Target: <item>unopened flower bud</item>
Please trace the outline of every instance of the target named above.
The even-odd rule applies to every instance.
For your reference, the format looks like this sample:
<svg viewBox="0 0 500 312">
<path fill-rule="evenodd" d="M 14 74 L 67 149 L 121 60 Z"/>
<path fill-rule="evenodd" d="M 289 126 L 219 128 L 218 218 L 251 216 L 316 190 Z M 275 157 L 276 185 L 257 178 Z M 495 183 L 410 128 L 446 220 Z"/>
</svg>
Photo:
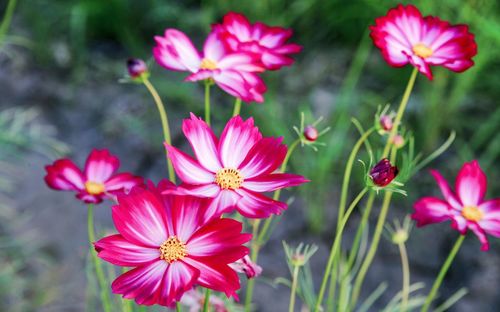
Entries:
<svg viewBox="0 0 500 312">
<path fill-rule="evenodd" d="M 398 147 L 398 149 L 404 146 L 405 142 L 404 138 L 400 135 L 396 135 L 392 140 L 392 142 L 397 149 Z"/>
<path fill-rule="evenodd" d="M 407 229 L 399 228 L 401 229 L 397 229 L 393 234 L 391 238 L 393 243 L 396 244 L 401 244 L 405 243 L 408 239 L 409 238 L 409 234 Z"/>
<path fill-rule="evenodd" d="M 249 279 L 257 277 L 262 273 L 262 268 L 258 265 L 255 263 L 251 261 L 250 257 L 247 255 L 233 263 L 229 264 L 230 267 L 234 270 L 239 273 L 244 273 L 247 277 Z"/>
<path fill-rule="evenodd" d="M 129 58 L 127 61 L 127 67 L 129 75 L 133 78 L 137 78 L 139 77 L 148 71 L 147 65 L 146 64 L 143 60 L 134 58 Z"/>
<path fill-rule="evenodd" d="M 387 131 L 391 131 L 393 127 L 393 124 L 392 117 L 388 115 L 382 115 L 379 120 L 380 125 L 383 130 Z"/>
<path fill-rule="evenodd" d="M 310 125 L 309 125 L 305 127 L 304 132 L 304 136 L 308 141 L 313 142 L 317 140 L 318 136 L 318 131 L 314 126 Z"/>
<path fill-rule="evenodd" d="M 374 184 L 378 186 L 383 187 L 391 183 L 398 174 L 398 169 L 395 165 L 394 167 L 386 157 L 378 163 L 370 170 L 370 176 Z"/>
</svg>

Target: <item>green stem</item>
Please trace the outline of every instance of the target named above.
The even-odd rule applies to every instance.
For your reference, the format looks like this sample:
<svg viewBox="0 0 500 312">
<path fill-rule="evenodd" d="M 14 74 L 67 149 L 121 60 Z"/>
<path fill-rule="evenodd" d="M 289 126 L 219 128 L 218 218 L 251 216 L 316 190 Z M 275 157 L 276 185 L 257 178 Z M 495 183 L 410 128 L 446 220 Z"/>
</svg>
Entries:
<svg viewBox="0 0 500 312">
<path fill-rule="evenodd" d="M 211 83 L 207 81 L 205 83 L 205 121 L 210 127 L 210 91 Z"/>
<path fill-rule="evenodd" d="M 178 302 L 176 302 L 176 312 L 181 312 L 182 311 L 181 304 Z"/>
<path fill-rule="evenodd" d="M 242 102 L 240 98 L 236 98 L 236 100 L 234 106 L 233 114 L 232 115 L 233 117 L 238 115 L 240 114 L 241 106 L 241 102 Z"/>
<path fill-rule="evenodd" d="M 425 302 L 420 312 L 427 312 L 433 300 L 436 295 L 439 288 L 446 274 L 462 244 L 465 238 L 465 235 L 460 235 L 453 247 L 441 269 L 434 283 L 430 292 L 427 297 Z"/>
<path fill-rule="evenodd" d="M 3 44 L 4 40 L 10 26 L 14 11 L 16 6 L 17 0 L 9 0 L 9 1 L 6 8 L 4 16 L 0 25 L 0 49 Z"/>
<path fill-rule="evenodd" d="M 122 304 L 123 312 L 132 312 L 133 310 L 132 301 L 128 299 L 122 298 Z M 127 268 L 124 267 L 123 266 L 121 271 L 123 274 L 127 272 Z"/>
<path fill-rule="evenodd" d="M 375 197 L 375 192 L 371 192 L 367 200 L 365 210 L 363 213 L 361 221 L 356 233 L 351 249 L 348 261 L 348 271 L 350 271 L 353 266 L 357 256 L 359 247 L 361 242 L 361 238 L 366 227 L 368 223 L 368 221 L 373 205 Z"/>
<path fill-rule="evenodd" d="M 415 67 L 412 72 L 401 101 L 393 124 L 393 127 L 390 133 L 388 140 L 384 149 L 382 159 L 388 156 L 392 145 L 392 141 L 398 132 L 398 128 L 400 124 L 410 97 L 418 72 L 418 69 Z"/>
<path fill-rule="evenodd" d="M 207 288 L 205 294 L 203 309 L 203 312 L 209 312 L 210 293 L 211 293 L 210 289 Z"/>
<path fill-rule="evenodd" d="M 296 293 L 298 282 L 298 280 L 299 266 L 296 265 L 294 266 L 292 284 L 290 296 L 289 307 L 289 312 L 293 312 L 294 310 Z"/>
<path fill-rule="evenodd" d="M 95 232 L 93 220 L 93 205 L 89 203 L 88 208 L 88 217 L 87 221 L 88 229 L 88 237 L 91 248 L 90 252 L 94 263 L 95 268 L 100 290 L 100 294 L 104 312 L 111 312 L 110 298 L 107 289 L 107 285 L 105 276 L 102 268 L 101 263 L 98 258 L 97 254 L 93 247 L 93 243 L 95 242 Z"/>
<path fill-rule="evenodd" d="M 161 120 L 165 142 L 169 145 L 171 145 L 171 139 L 170 130 L 169 126 L 167 113 L 164 105 L 159 95 L 154 86 L 150 82 L 146 76 L 142 76 L 142 81 L 152 96 L 159 112 Z M 169 177 L 170 180 L 175 183 L 175 173 L 170 159 L 167 154 L 167 162 Z"/>
<path fill-rule="evenodd" d="M 356 197 L 350 205 L 341 221 L 339 229 L 336 234 L 334 241 L 332 245 L 329 257 L 325 271 L 316 303 L 314 311 L 316 312 L 320 311 L 321 303 L 322 303 L 328 280 L 333 267 L 333 262 L 336 256 L 340 246 L 343 231 L 351 214 L 356 206 L 366 193 L 368 189 L 366 186 Z M 332 271 L 335 276 L 332 276 L 332 279 L 336 279 L 336 271 Z"/>
<path fill-rule="evenodd" d="M 402 296 L 400 310 L 402 312 L 406 312 L 408 308 L 409 297 L 410 279 L 410 274 L 409 261 L 406 248 L 404 241 L 403 243 L 399 243 L 398 246 L 401 258 L 402 266 L 403 281 L 402 290 Z"/>
</svg>

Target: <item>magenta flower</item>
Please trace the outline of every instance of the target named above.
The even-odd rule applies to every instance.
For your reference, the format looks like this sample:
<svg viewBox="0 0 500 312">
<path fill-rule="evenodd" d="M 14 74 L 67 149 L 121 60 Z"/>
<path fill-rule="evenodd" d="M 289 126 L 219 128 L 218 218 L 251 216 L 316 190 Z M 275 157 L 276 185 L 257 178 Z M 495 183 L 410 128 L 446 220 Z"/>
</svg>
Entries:
<svg viewBox="0 0 500 312">
<path fill-rule="evenodd" d="M 431 171 L 440 188 L 445 200 L 433 197 L 425 197 L 416 202 L 414 206 L 415 211 L 412 216 L 419 226 L 451 220 L 452 227 L 457 230 L 463 235 L 470 229 L 477 235 L 482 245 L 481 250 L 485 251 L 489 249 L 489 245 L 486 233 L 500 238 L 500 198 L 485 201 L 484 198 L 487 188 L 487 179 L 476 160 L 469 163 L 464 163 L 456 179 L 456 194 L 451 191 L 447 183 L 440 173 L 435 170 Z"/>
<path fill-rule="evenodd" d="M 240 273 L 244 273 L 248 279 L 254 278 L 260 276 L 262 272 L 262 268 L 256 263 L 255 263 L 251 260 L 250 256 L 247 255 L 242 258 L 231 264 L 230 265 L 231 269 L 232 267 L 236 272 Z"/>
<path fill-rule="evenodd" d="M 164 36 L 156 36 L 155 39 L 157 44 L 153 50 L 155 60 L 162 66 L 168 69 L 176 71 L 188 71 L 193 73 L 186 78 L 186 81 L 195 81 L 211 79 L 223 90 L 233 96 L 241 99 L 247 102 L 263 102 L 263 94 L 266 90 L 266 86 L 260 77 L 255 73 L 262 72 L 264 69 L 254 54 L 245 52 L 232 53 L 226 49 L 224 44 L 220 39 L 220 35 L 218 31 L 212 31 L 207 38 L 204 44 L 203 51 L 201 55 L 196 49 L 189 38 L 181 31 L 174 29 L 166 29 Z"/>
<path fill-rule="evenodd" d="M 169 156 L 172 161 L 175 170 L 183 183 L 175 192 L 214 199 L 210 212 L 218 215 L 236 210 L 244 216 L 252 218 L 264 218 L 274 214 L 278 214 L 288 207 L 285 203 L 273 200 L 261 194 L 286 187 L 299 185 L 307 181 L 303 176 L 284 173 L 274 173 L 282 163 L 287 153 L 287 147 L 282 143 L 282 138 L 262 137 L 252 118 L 243 121 L 240 116 L 234 117 L 228 121 L 219 140 L 205 122 L 191 113 L 191 118 L 183 121 L 183 131 L 191 145 L 197 160 L 174 147 L 165 144 Z"/>
<path fill-rule="evenodd" d="M 389 10 L 386 16 L 376 18 L 374 26 L 370 26 L 371 36 L 375 44 L 381 51 L 384 58 L 391 66 L 400 67 L 410 63 L 431 80 L 433 78 L 430 66 L 442 66 L 456 72 L 462 72 L 474 65 L 472 59 L 477 53 L 477 47 L 473 34 L 469 32 L 467 25 L 452 25 L 448 22 L 441 20 L 437 17 L 429 16 L 424 17 L 415 6 L 411 5 L 404 6 L 400 4 L 395 8 Z"/>
<path fill-rule="evenodd" d="M 45 181 L 49 187 L 56 190 L 73 191 L 77 192 L 76 197 L 86 203 L 101 203 L 104 197 L 115 199 L 116 195 L 129 192 L 135 186 L 143 184 L 143 178 L 127 173 L 121 173 L 115 174 L 120 165 L 119 159 L 107 150 L 100 150 L 94 149 L 87 158 L 83 173 L 70 159 L 61 159 L 57 160 L 51 165 L 45 167 L 47 173 L 45 177 Z"/>
<path fill-rule="evenodd" d="M 381 160 L 371 169 L 369 174 L 374 184 L 380 187 L 384 187 L 391 183 L 397 176 L 399 171 L 397 167 L 392 165 L 389 159 L 385 158 Z"/>
<path fill-rule="evenodd" d="M 248 253 L 248 248 L 241 245 L 251 240 L 251 234 L 241 234 L 242 226 L 240 222 L 226 218 L 206 219 L 206 211 L 210 203 L 209 200 L 190 196 L 160 195 L 163 190 L 173 187 L 169 181 L 160 182 L 158 189 L 150 186 L 150 189 L 136 188 L 128 195 L 118 196 L 118 204 L 112 208 L 112 217 L 119 234 L 107 236 L 94 244 L 99 257 L 115 265 L 134 268 L 120 276 L 112 283 L 112 291 L 128 299 L 134 299 L 138 304 L 171 306 L 180 300 L 183 294 L 197 285 L 215 290 L 237 298 L 236 290 L 240 288 L 239 280 L 236 272 L 228 266 Z"/>
<path fill-rule="evenodd" d="M 281 27 L 271 27 L 259 22 L 252 25 L 244 15 L 232 12 L 224 15 L 223 23 L 214 25 L 214 29 L 221 31 L 221 36 L 229 49 L 234 52 L 249 52 L 257 54 L 265 68 L 269 70 L 277 70 L 284 66 L 291 65 L 295 60 L 288 55 L 298 53 L 302 50 L 302 46 L 292 43 L 287 43 L 287 41 L 292 35 L 292 31 Z"/>
</svg>

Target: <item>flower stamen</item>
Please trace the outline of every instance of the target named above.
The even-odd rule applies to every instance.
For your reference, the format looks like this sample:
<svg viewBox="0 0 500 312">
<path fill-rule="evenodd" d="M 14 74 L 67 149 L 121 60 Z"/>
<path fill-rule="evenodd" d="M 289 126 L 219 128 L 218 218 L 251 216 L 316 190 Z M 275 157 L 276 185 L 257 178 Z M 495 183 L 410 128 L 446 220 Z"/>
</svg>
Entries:
<svg viewBox="0 0 500 312">
<path fill-rule="evenodd" d="M 105 192 L 105 188 L 104 184 L 98 182 L 88 181 L 86 181 L 84 186 L 87 193 L 91 195 L 99 195 Z"/>
<path fill-rule="evenodd" d="M 217 63 L 209 59 L 205 58 L 201 60 L 200 69 L 213 70 L 217 69 Z"/>
<path fill-rule="evenodd" d="M 175 236 L 170 236 L 166 241 L 162 243 L 159 249 L 160 253 L 160 259 L 167 261 L 169 263 L 171 263 L 178 260 L 182 260 L 187 254 L 186 244 L 182 242 Z"/>
<path fill-rule="evenodd" d="M 215 183 L 220 186 L 221 189 L 233 189 L 231 190 L 237 189 L 240 187 L 244 180 L 242 175 L 241 174 L 237 169 L 229 168 L 224 168 L 219 170 L 216 174 L 215 179 Z"/>
<path fill-rule="evenodd" d="M 426 45 L 422 43 L 417 43 L 419 44 L 414 45 L 412 49 L 415 54 L 416 55 L 424 59 L 429 57 L 432 56 L 433 52 L 433 50 L 429 47 Z"/>
<path fill-rule="evenodd" d="M 474 206 L 464 206 L 462 210 L 462 216 L 466 219 L 470 221 L 476 222 L 480 221 L 483 217 L 484 215 L 482 211 L 478 208 Z"/>
</svg>

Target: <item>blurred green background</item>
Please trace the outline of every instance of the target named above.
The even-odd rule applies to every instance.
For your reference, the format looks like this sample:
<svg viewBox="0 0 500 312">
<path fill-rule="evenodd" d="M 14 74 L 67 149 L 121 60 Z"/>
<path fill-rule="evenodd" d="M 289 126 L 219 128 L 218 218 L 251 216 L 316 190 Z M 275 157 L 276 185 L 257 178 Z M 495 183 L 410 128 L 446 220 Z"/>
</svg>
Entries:
<svg viewBox="0 0 500 312">
<path fill-rule="evenodd" d="M 93 146 L 110 148 L 121 156 L 126 169 L 157 179 L 167 176 L 162 161 L 161 130 L 155 109 L 145 90 L 139 86 L 117 82 L 125 73 L 125 60 L 132 56 L 150 60 L 154 37 L 170 26 L 186 32 L 200 47 L 211 25 L 230 10 L 244 13 L 252 20 L 294 29 L 293 41 L 305 47 L 294 66 L 263 75 L 269 88 L 264 105 L 243 105 L 242 115 L 255 117 L 259 126 L 266 135 L 283 136 L 288 144 L 294 140 L 292 126 L 299 124 L 301 111 L 305 112 L 309 122 L 324 115 L 323 125 L 333 127 L 321 140 L 328 145 L 316 152 L 306 148 L 292 157 L 292 171 L 305 175 L 314 182 L 300 188 L 300 215 L 309 233 L 330 239 L 345 161 L 358 133 L 349 120 L 354 115 L 367 129 L 372 123 L 377 107 L 390 103 L 395 110 L 412 69 L 392 69 L 383 60 L 368 36 L 367 26 L 399 2 L 363 0 L 350 1 L 276 0 L 242 1 L 212 0 L 196 1 L 70 0 L 11 0 L 15 5 L 11 27 L 0 26 L 0 114 L 0 167 L 2 194 L 10 204 L 2 205 L 0 232 L 5 241 L 23 241 L 23 236 L 12 229 L 12 220 L 19 220 L 24 211 L 11 208 L 28 204 L 19 200 L 18 186 L 27 183 L 11 170 L 31 164 L 49 163 L 58 155 L 67 153 L 67 144 L 80 164 Z M 500 189 L 498 164 L 500 153 L 500 74 L 500 2 L 493 0 L 423 0 L 412 2 L 426 15 L 437 15 L 454 23 L 467 23 L 475 35 L 479 50 L 474 67 L 460 75 L 441 68 L 433 68 L 435 79 L 431 82 L 419 75 L 405 119 L 416 140 L 417 149 L 429 154 L 445 140 L 453 129 L 457 132 L 457 139 L 449 150 L 432 164 L 451 181 L 464 161 L 477 158 L 490 179 L 489 196 L 493 197 Z M 31 298 L 25 307 L 13 311 L 29 311 L 51 300 L 31 300 L 40 296 L 29 282 L 16 284 L 25 296 L 12 295 L 10 286 L 13 280 L 20 281 L 47 277 L 33 272 L 45 271 L 22 257 L 32 257 L 17 251 L 26 249 L 37 255 L 42 254 L 57 261 L 59 254 L 46 246 L 41 249 L 29 242 L 1 251 L 0 262 L 19 265 L 0 268 L 0 304 L 14 302 L 20 298 Z M 202 115 L 202 89 L 199 85 L 181 82 L 185 74 L 168 72 L 151 62 L 152 79 L 166 103 L 174 129 L 174 144 L 184 143 L 178 127 L 189 110 Z M 409 198 L 399 204 L 402 212 L 410 212 L 412 201 L 425 194 L 432 194 L 434 187 L 428 174 L 423 172 L 407 185 Z M 215 91 L 212 110 L 218 130 L 231 114 L 232 100 L 220 91 Z M 36 175 L 27 175 L 27 179 L 39 179 L 30 185 L 34 194 L 48 192 L 42 182 L 43 167 L 33 165 Z M 359 184 L 363 179 L 360 165 L 354 175 Z M 4 16 L 8 1 L 1 0 L 0 16 Z M 28 112 L 36 112 L 33 117 L 18 117 Z M 32 132 L 23 130 L 35 126 Z"/>
</svg>

